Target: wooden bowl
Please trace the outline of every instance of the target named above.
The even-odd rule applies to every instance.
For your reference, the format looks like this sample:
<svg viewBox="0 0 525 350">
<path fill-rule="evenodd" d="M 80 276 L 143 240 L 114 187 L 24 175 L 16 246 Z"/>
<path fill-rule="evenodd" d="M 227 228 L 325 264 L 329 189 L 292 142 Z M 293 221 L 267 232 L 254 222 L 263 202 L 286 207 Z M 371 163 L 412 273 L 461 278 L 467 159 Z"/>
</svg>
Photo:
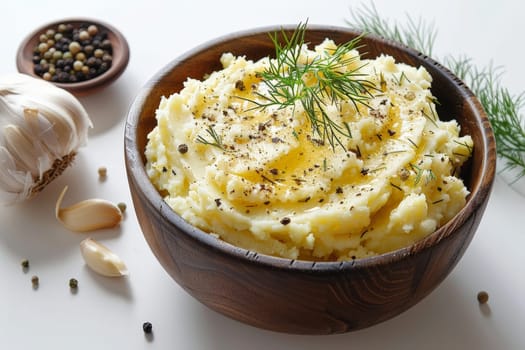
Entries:
<svg viewBox="0 0 525 350">
<path fill-rule="evenodd" d="M 269 256 L 239 248 L 219 240 L 188 224 L 165 203 L 146 175 L 144 152 L 148 133 L 156 126 L 155 112 L 161 97 L 179 91 L 188 77 L 201 79 L 205 74 L 221 68 L 219 58 L 222 53 L 229 52 L 255 59 L 274 54 L 274 47 L 267 34 L 281 28 L 262 28 L 226 36 L 202 45 L 174 60 L 151 79 L 137 96 L 129 112 L 125 130 L 125 152 L 128 180 L 137 216 L 147 242 L 163 267 L 187 292 L 207 306 L 225 315 L 254 326 L 276 331 L 305 334 L 322 334 L 346 332 L 370 326 L 391 318 L 408 309 L 430 293 L 454 268 L 472 239 L 485 209 L 494 179 L 496 157 L 494 137 L 487 117 L 477 99 L 465 85 L 437 62 L 411 49 L 374 36 L 365 36 L 361 41 L 366 45 L 367 57 L 374 57 L 381 53 L 392 55 L 398 61 L 416 66 L 423 65 L 433 77 L 433 92 L 440 102 L 438 109 L 441 116 L 453 116 L 461 124 L 462 132 L 472 135 L 475 145 L 471 161 L 464 167 L 463 178 L 470 192 L 466 205 L 452 220 L 427 237 L 408 247 L 370 258 L 341 262 L 318 262 L 291 260 Z M 321 26 L 310 26 L 306 35 L 307 43 L 317 44 L 327 37 L 343 44 L 361 33 L 342 28 Z M 295 27 L 283 27 L 289 35 Z"/>
<path fill-rule="evenodd" d="M 107 32 L 108 38 L 112 44 L 113 58 L 111 67 L 104 73 L 92 79 L 74 83 L 67 83 L 51 82 L 55 85 L 77 95 L 85 95 L 93 92 L 117 79 L 124 71 L 129 61 L 130 52 L 128 44 L 124 36 L 114 27 L 106 23 L 96 20 L 88 18 L 67 18 L 45 24 L 32 32 L 23 40 L 19 47 L 16 58 L 17 69 L 21 73 L 27 74 L 38 78 L 42 78 L 34 73 L 34 64 L 32 60 L 34 48 L 39 42 L 40 35 L 44 33 L 50 28 L 56 28 L 60 23 L 71 24 L 75 27 L 77 27 L 84 23 L 95 24 L 101 30 Z"/>
</svg>

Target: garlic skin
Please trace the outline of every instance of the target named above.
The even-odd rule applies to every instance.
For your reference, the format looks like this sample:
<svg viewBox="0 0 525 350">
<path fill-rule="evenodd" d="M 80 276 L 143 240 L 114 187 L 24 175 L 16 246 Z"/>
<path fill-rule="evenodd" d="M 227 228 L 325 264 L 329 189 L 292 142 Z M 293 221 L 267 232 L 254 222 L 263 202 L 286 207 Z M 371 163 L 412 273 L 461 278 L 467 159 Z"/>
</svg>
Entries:
<svg viewBox="0 0 525 350">
<path fill-rule="evenodd" d="M 72 94 L 46 81 L 23 74 L 14 74 L 0 77 L 0 203 L 7 204 L 13 204 L 29 198 L 41 190 L 52 180 L 59 175 L 73 160 L 79 147 L 83 146 L 87 143 L 88 131 L 92 124 L 87 113 L 81 104 Z"/>
<path fill-rule="evenodd" d="M 100 243 L 90 238 L 87 238 L 80 243 L 80 250 L 86 264 L 94 271 L 104 276 L 111 277 L 118 277 L 128 275 L 128 270 L 125 264 L 116 254 Z"/>
</svg>

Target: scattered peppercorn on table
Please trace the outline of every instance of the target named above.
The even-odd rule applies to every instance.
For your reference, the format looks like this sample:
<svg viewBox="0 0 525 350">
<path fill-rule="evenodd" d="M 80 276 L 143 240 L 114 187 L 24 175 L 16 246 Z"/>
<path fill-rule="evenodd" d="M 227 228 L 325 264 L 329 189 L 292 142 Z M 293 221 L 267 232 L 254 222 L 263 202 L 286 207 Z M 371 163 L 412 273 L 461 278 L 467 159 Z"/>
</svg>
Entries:
<svg viewBox="0 0 525 350">
<path fill-rule="evenodd" d="M 152 2 L 119 4 L 95 0 L 82 7 L 81 16 L 100 20 L 119 28 L 129 42 L 131 53 L 130 63 L 123 75 L 107 87 L 79 98 L 93 122 L 87 146 L 79 150 L 73 164 L 33 199 L 11 206 L 0 206 L 0 274 L 4 277 L 0 287 L 0 349 L 135 349 L 311 349 L 348 348 L 429 349 L 521 349 L 525 344 L 522 333 L 525 322 L 525 276 L 519 267 L 525 265 L 525 232 L 521 229 L 520 220 L 525 210 L 525 180 L 509 184 L 513 179 L 505 174 L 499 176 L 481 224 L 466 254 L 451 275 L 426 299 L 398 317 L 365 330 L 329 337 L 296 336 L 263 331 L 226 318 L 199 304 L 174 282 L 158 263 L 141 234 L 127 186 L 122 148 L 126 113 L 135 95 L 151 76 L 174 58 L 206 41 L 228 33 L 271 24 L 310 23 L 344 26 L 352 8 L 362 6 L 351 1 L 307 2 L 268 0 L 253 12 L 237 1 Z M 373 2 L 382 16 L 404 22 L 406 12 L 435 23 L 440 39 L 436 44 L 436 56 L 462 51 L 483 64 L 491 60 L 506 68 L 505 82 L 511 91 L 520 92 L 525 71 L 521 62 L 525 49 L 511 42 L 525 27 L 519 16 L 525 9 L 525 5 L 512 0 L 502 0 L 501 6 L 481 8 L 474 0 L 463 1 L 461 8 L 452 0 L 430 3 L 407 0 L 394 2 L 380 0 Z M 62 82 L 87 79 L 103 72 L 111 63 L 111 48 L 104 44 L 103 34 L 89 24 L 75 31 L 64 23 L 45 34 L 34 53 L 35 72 L 45 80 Z M 15 56 L 18 46 L 27 34 L 42 24 L 78 15 L 69 2 L 6 2 L 7 10 L 0 13 L 0 27 L 4 33 L 0 75 L 16 72 Z M 55 219 L 55 203 L 65 185 L 69 187 L 64 207 L 88 198 L 101 198 L 117 203 L 123 218 L 117 227 L 88 233 L 70 232 Z M 88 238 L 96 240 L 118 255 L 127 266 L 128 276 L 115 277 L 100 276 L 85 264 L 78 244 Z M 175 151 L 185 155 L 190 145 L 181 143 Z M 91 50 L 93 39 L 99 48 Z"/>
</svg>

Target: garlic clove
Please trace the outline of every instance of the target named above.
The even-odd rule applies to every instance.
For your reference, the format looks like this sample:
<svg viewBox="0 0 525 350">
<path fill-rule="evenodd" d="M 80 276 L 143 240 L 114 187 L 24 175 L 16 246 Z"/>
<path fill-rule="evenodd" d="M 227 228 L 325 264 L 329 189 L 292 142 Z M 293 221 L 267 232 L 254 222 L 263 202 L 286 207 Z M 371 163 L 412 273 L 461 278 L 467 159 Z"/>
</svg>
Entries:
<svg viewBox="0 0 525 350">
<path fill-rule="evenodd" d="M 113 277 L 120 277 L 128 274 L 128 270 L 125 264 L 116 254 L 100 243 L 90 238 L 87 238 L 80 243 L 80 250 L 86 264 L 94 271 L 104 276 Z"/>
<path fill-rule="evenodd" d="M 119 224 L 122 219 L 122 214 L 118 206 L 106 200 L 100 199 L 90 199 L 79 202 L 71 206 L 65 208 L 61 208 L 62 200 L 68 188 L 66 185 L 56 202 L 55 213 L 56 217 L 68 230 L 79 232 L 84 232 L 113 227 Z"/>
<path fill-rule="evenodd" d="M 35 155 L 34 147 L 32 142 L 26 133 L 18 126 L 10 124 L 3 128 L 3 132 L 6 148 L 12 155 L 15 160 L 15 163 L 21 166 L 31 170 L 31 176 L 38 176 L 38 169 L 32 166 L 37 162 Z"/>
</svg>

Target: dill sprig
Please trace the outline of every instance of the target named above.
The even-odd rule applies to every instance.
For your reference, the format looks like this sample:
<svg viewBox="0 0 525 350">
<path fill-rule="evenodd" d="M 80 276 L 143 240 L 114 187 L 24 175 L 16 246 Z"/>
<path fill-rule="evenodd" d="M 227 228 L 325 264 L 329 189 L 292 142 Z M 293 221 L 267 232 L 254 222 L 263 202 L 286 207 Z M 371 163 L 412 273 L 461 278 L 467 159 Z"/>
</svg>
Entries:
<svg viewBox="0 0 525 350">
<path fill-rule="evenodd" d="M 417 185 L 421 180 L 425 173 L 426 174 L 425 179 L 425 185 L 428 185 L 431 181 L 436 179 L 436 177 L 432 170 L 433 169 L 424 169 L 414 164 L 410 163 L 409 164 L 410 168 L 411 167 L 415 174 L 414 185 Z"/>
<path fill-rule="evenodd" d="M 212 126 L 208 126 L 207 130 L 206 131 L 210 137 L 211 137 L 212 141 L 208 141 L 207 139 L 200 135 L 197 137 L 196 142 L 216 147 L 224 151 L 226 149 L 222 142 L 222 139 L 220 135 L 218 135 L 214 128 Z"/>
<path fill-rule="evenodd" d="M 499 157 L 505 160 L 505 166 L 503 170 L 512 169 L 518 170 L 516 180 L 525 176 L 525 126 L 520 111 L 525 105 L 525 90 L 516 96 L 501 85 L 502 67 L 495 67 L 492 63 L 482 68 L 477 67 L 469 57 L 456 57 L 448 55 L 441 60 L 445 66 L 466 83 L 478 98 L 489 118 L 495 135 L 497 147 L 497 153 Z M 432 57 L 432 51 L 437 34 L 434 24 L 428 24 L 421 18 L 415 20 L 407 14 L 407 25 L 401 25 L 396 22 L 391 22 L 381 17 L 372 1 L 369 6 L 364 5 L 360 8 L 351 10 L 351 19 L 346 23 L 354 28 L 400 42 Z"/>
<path fill-rule="evenodd" d="M 366 105 L 372 95 L 370 90 L 376 89 L 375 85 L 366 79 L 366 75 L 360 72 L 362 65 L 348 71 L 347 67 L 360 58 L 353 55 L 347 55 L 351 51 L 359 48 L 360 37 L 356 38 L 329 51 L 305 62 L 301 57 L 304 49 L 307 23 L 299 24 L 290 37 L 284 30 L 271 34 L 270 37 L 275 47 L 275 59 L 270 60 L 269 66 L 261 73 L 262 81 L 268 88 L 267 93 L 256 93 L 263 101 L 250 100 L 260 108 L 265 109 L 271 106 L 276 106 L 280 109 L 291 107 L 295 113 L 296 104 L 300 103 L 310 121 L 313 138 L 319 137 L 321 144 L 329 143 L 334 150 L 338 145 L 345 149 L 345 143 L 341 140 L 341 136 L 351 138 L 352 134 L 348 124 L 331 118 L 326 111 L 327 103 L 337 104 L 343 100 L 348 101 L 354 105 L 357 110 L 359 105 Z"/>
<path fill-rule="evenodd" d="M 372 0 L 369 6 L 364 5 L 360 8 L 355 9 L 351 9 L 351 21 L 347 21 L 347 24 L 364 32 L 375 34 L 402 43 L 419 51 L 431 57 L 435 40 L 437 35 L 437 31 L 433 23 L 426 23 L 420 18 L 415 20 L 407 14 L 407 24 L 403 25 L 387 20 L 380 16 Z"/>
<path fill-rule="evenodd" d="M 519 112 L 525 105 L 525 91 L 518 95 L 512 95 L 506 88 L 501 85 L 502 70 L 501 67 L 494 67 L 491 63 L 486 67 L 480 69 L 473 64 L 471 59 L 467 57 L 456 58 L 452 57 L 445 57 L 445 64 L 460 78 L 468 83 L 471 89 L 480 101 L 489 117 L 495 135 L 498 155 L 505 160 L 505 165 L 504 169 L 518 169 L 517 178 L 518 179 L 525 175 L 525 130 L 523 122 Z"/>
</svg>

